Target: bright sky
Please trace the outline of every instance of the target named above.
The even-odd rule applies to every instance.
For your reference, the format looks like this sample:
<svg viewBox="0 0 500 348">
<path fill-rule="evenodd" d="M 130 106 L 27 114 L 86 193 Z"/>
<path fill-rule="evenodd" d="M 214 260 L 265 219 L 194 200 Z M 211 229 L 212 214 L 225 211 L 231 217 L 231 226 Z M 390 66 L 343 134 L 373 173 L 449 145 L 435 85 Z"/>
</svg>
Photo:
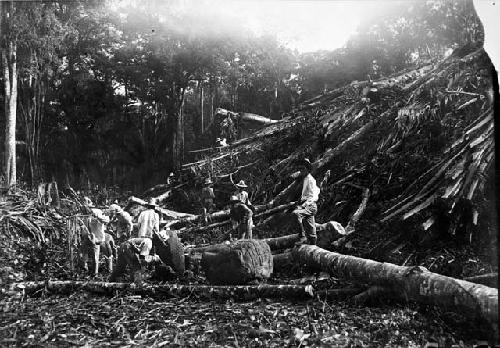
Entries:
<svg viewBox="0 0 500 348">
<path fill-rule="evenodd" d="M 273 33 L 287 46 L 300 52 L 306 52 L 320 50 L 332 50 L 342 46 L 355 31 L 363 18 L 384 8 L 385 4 L 390 3 L 394 4 L 396 0 L 180 0 L 176 3 L 172 2 L 177 11 L 188 14 L 192 18 L 199 18 L 201 22 L 208 22 L 212 30 L 217 31 L 217 29 L 228 30 L 236 25 L 248 29 L 258 34 Z M 114 0 L 113 9 L 122 8 L 128 8 L 135 0 Z M 191 31 L 196 29 L 198 23 L 193 20 L 184 23 Z M 206 30 L 201 23 L 200 30 Z"/>
<path fill-rule="evenodd" d="M 227 15 L 240 17 L 240 22 L 257 33 L 271 32 L 279 36 L 277 37 L 291 48 L 295 48 L 302 52 L 314 51 L 322 49 L 331 50 L 342 46 L 353 32 L 354 33 L 363 16 L 373 10 L 376 6 L 375 1 L 348 0 L 343 1 L 335 0 L 256 0 L 214 0 L 210 1 L 211 8 L 216 8 L 221 16 Z M 379 8 L 381 1 L 377 1 Z"/>
</svg>

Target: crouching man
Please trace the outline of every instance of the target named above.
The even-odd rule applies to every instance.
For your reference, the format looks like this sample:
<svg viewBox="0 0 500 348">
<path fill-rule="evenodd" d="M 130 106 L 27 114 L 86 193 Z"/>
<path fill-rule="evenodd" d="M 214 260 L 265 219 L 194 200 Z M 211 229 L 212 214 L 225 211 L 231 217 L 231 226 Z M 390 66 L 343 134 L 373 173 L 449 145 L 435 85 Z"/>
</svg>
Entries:
<svg viewBox="0 0 500 348">
<path fill-rule="evenodd" d="M 148 265 L 157 265 L 157 272 L 160 269 L 164 276 L 169 276 L 177 274 L 183 274 L 185 268 L 183 246 L 174 231 L 163 231 L 159 232 L 159 216 L 155 211 L 156 205 L 153 199 L 149 201 L 147 209 L 140 213 L 138 221 L 139 237 L 130 239 L 122 244 L 118 251 L 118 257 L 116 267 L 109 280 L 113 282 L 126 273 L 127 265 L 135 283 L 140 286 L 143 282 L 144 271 Z M 158 255 L 150 255 L 153 245 Z"/>
</svg>

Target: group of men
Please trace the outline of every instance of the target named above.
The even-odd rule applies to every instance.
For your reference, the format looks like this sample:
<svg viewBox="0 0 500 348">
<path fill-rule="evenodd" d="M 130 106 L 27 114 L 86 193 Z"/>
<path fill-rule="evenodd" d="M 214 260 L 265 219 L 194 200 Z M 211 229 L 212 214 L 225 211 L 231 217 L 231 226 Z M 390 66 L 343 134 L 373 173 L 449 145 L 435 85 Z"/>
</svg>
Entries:
<svg viewBox="0 0 500 348">
<path fill-rule="evenodd" d="M 315 221 L 315 216 L 317 212 L 317 202 L 319 197 L 320 189 L 311 173 L 312 169 L 312 163 L 307 159 L 305 159 L 298 164 L 299 173 L 299 177 L 302 181 L 302 187 L 300 199 L 292 213 L 298 226 L 300 238 L 296 244 L 302 244 L 307 243 L 315 245 L 317 241 Z M 247 186 L 243 180 L 235 184 L 230 174 L 230 180 L 237 189 L 230 198 L 230 216 L 233 230 L 238 232 L 239 239 L 252 239 L 253 215 L 255 212 L 255 207 L 251 204 L 247 190 Z M 207 214 L 211 212 L 215 206 L 214 202 L 215 196 L 213 189 L 213 183 L 209 178 L 205 180 L 201 193 L 201 201 L 205 223 L 208 223 Z"/>
<path fill-rule="evenodd" d="M 139 216 L 136 224 L 133 223 L 132 217 L 117 204 L 111 204 L 108 209 L 109 217 L 101 210 L 95 207 L 90 199 L 85 198 L 86 205 L 91 209 L 91 213 L 84 226 L 85 233 L 82 239 L 84 268 L 88 270 L 89 254 L 93 256 L 94 272 L 97 276 L 99 269 L 99 258 L 102 248 L 108 258 L 109 269 L 111 273 L 110 281 L 115 281 L 124 274 L 127 266 L 131 267 L 132 274 L 141 273 L 144 266 L 151 263 L 163 263 L 158 256 L 149 254 L 153 247 L 153 235 L 160 232 L 160 218 L 156 210 L 157 206 L 155 200 L 151 199 Z M 297 244 L 316 244 L 317 239 L 316 235 L 315 218 L 320 190 L 314 178 L 311 173 L 312 165 L 310 161 L 306 159 L 299 164 L 300 172 L 299 176 L 302 181 L 302 188 L 300 200 L 292 213 L 297 223 L 300 237 Z M 230 196 L 230 217 L 233 230 L 238 233 L 239 239 L 252 239 L 253 218 L 255 208 L 250 201 L 246 183 L 242 180 L 235 184 L 230 176 L 231 181 L 237 190 Z M 204 219 L 207 224 L 209 214 L 214 208 L 215 195 L 213 189 L 213 182 L 209 179 L 205 179 L 201 194 L 201 201 Z M 120 246 L 117 254 L 115 240 L 106 230 L 108 225 L 114 226 L 116 240 Z M 131 236 L 135 226 L 137 231 L 135 236 Z M 113 258 L 117 258 L 115 267 L 113 270 Z"/>
<path fill-rule="evenodd" d="M 145 209 L 140 214 L 136 225 L 137 229 L 137 236 L 132 236 L 134 225 L 131 215 L 125 211 L 117 204 L 111 204 L 107 210 L 109 215 L 106 215 L 102 210 L 95 207 L 93 203 L 89 198 L 85 197 L 85 205 L 89 208 L 91 213 L 83 223 L 82 228 L 83 233 L 82 238 L 82 259 L 84 269 L 88 271 L 88 266 L 89 256 L 92 256 L 93 270 L 94 275 L 97 275 L 99 271 L 99 260 L 102 249 L 108 260 L 108 267 L 111 274 L 110 280 L 114 280 L 123 274 L 127 265 L 138 264 L 130 261 L 130 257 L 137 255 L 139 261 L 143 263 L 149 263 L 153 261 L 159 262 L 158 257 L 151 256 L 152 242 L 153 233 L 159 232 L 159 225 L 160 221 L 158 213 L 155 212 L 156 206 L 154 200 L 150 200 Z M 115 237 L 108 233 L 110 225 L 114 226 L 114 233 Z M 113 269 L 113 261 L 116 257 L 116 267 Z M 120 245 L 117 253 L 116 242 Z"/>
</svg>

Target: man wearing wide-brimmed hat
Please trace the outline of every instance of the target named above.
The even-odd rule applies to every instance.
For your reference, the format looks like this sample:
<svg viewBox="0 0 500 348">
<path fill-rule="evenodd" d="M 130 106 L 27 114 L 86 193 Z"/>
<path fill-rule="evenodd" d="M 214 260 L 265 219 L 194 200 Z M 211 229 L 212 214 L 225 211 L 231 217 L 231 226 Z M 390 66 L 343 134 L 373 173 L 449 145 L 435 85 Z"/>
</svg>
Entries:
<svg viewBox="0 0 500 348">
<path fill-rule="evenodd" d="M 232 224 L 233 230 L 236 230 L 238 233 L 238 239 L 252 239 L 252 211 L 244 204 L 240 200 L 237 196 L 233 195 L 230 198 L 231 209 L 230 210 L 230 217 Z"/>
<path fill-rule="evenodd" d="M 300 202 L 293 212 L 299 227 L 300 240 L 296 244 L 302 244 L 306 242 L 315 245 L 317 240 L 315 222 L 315 215 L 317 212 L 317 207 L 316 203 L 318 199 L 320 191 L 313 176 L 311 175 L 312 165 L 308 158 L 299 162 L 300 174 L 303 180 Z"/>
<path fill-rule="evenodd" d="M 138 219 L 138 236 L 128 240 L 121 245 L 118 253 L 117 264 L 115 270 L 110 277 L 110 281 L 116 281 L 125 271 L 127 264 L 131 269 L 135 282 L 141 284 L 145 265 L 152 263 L 160 263 L 161 261 L 157 255 L 149 255 L 152 248 L 152 242 L 153 234 L 159 232 L 159 216 L 155 209 L 157 206 L 154 198 L 151 198 L 146 205 L 147 209 L 141 212 Z"/>
<path fill-rule="evenodd" d="M 213 183 L 211 179 L 210 178 L 206 178 L 203 184 L 203 187 L 201 191 L 201 196 L 200 198 L 203 211 L 203 214 L 205 223 L 208 223 L 207 216 L 207 214 L 211 212 L 213 210 L 214 206 L 214 201 L 215 197 L 213 189 Z"/>
<path fill-rule="evenodd" d="M 133 222 L 132 218 L 129 213 L 122 209 L 118 204 L 114 203 L 109 206 L 109 210 L 111 214 L 111 221 L 116 227 L 116 235 L 117 241 L 121 242 L 131 237 L 131 235 L 133 228 Z"/>
</svg>

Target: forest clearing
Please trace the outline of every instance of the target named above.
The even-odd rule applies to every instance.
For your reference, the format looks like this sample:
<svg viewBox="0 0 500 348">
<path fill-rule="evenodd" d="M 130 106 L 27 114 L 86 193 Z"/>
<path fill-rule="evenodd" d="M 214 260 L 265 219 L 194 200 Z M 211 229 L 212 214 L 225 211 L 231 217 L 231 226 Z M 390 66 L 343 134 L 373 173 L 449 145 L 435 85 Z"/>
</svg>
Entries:
<svg viewBox="0 0 500 348">
<path fill-rule="evenodd" d="M 498 345 L 498 285 L 494 113 L 498 103 L 495 69 L 484 47 L 484 30 L 471 1 L 419 1 L 370 3 L 362 14 L 356 4 L 343 15 L 359 16 L 360 23 L 338 48 L 303 51 L 285 46 L 280 31 L 260 35 L 245 26 L 240 11 L 250 19 L 267 18 L 249 2 L 224 2 L 225 11 L 204 2 L 77 1 L 67 2 L 1 2 L 2 84 L 2 167 L 0 207 L 0 346 L 174 346 L 469 347 Z M 269 6 L 267 17 L 273 13 L 273 6 L 291 6 L 285 0 Z"/>
</svg>

